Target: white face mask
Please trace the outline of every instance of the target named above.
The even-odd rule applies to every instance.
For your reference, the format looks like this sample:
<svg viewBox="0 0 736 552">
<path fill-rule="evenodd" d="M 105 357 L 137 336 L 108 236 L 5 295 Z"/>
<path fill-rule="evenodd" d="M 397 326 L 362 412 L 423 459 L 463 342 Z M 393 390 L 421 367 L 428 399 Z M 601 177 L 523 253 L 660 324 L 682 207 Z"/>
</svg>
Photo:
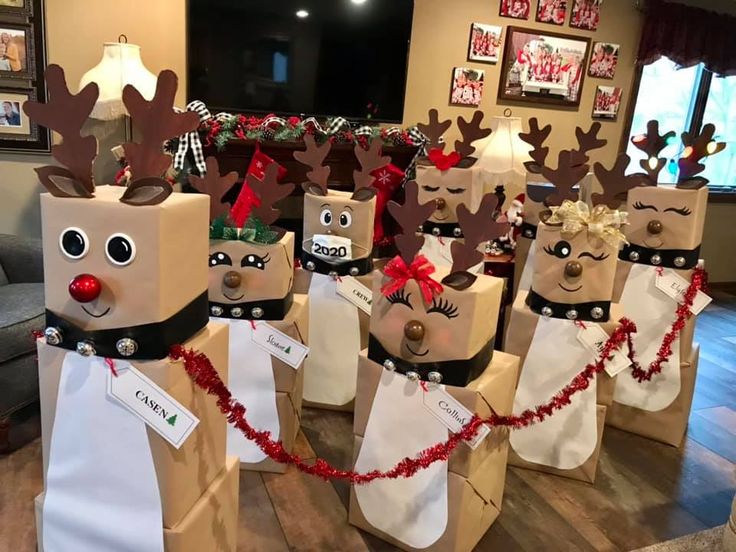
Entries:
<svg viewBox="0 0 736 552">
<path fill-rule="evenodd" d="M 313 255 L 327 261 L 343 261 L 352 260 L 352 239 L 329 234 L 315 234 L 312 238 L 312 247 L 311 251 Z"/>
</svg>

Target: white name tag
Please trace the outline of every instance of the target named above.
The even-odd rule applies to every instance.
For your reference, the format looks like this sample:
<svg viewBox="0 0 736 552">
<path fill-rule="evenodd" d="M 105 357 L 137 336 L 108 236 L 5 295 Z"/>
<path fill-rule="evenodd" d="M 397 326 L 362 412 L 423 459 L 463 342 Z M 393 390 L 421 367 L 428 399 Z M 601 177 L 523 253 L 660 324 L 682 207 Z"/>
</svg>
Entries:
<svg viewBox="0 0 736 552">
<path fill-rule="evenodd" d="M 372 290 L 366 287 L 355 278 L 351 276 L 343 276 L 337 281 L 336 290 L 337 294 L 353 304 L 369 315 L 371 314 L 372 296 Z"/>
<path fill-rule="evenodd" d="M 594 354 L 594 360 L 598 360 L 603 349 L 609 337 L 599 324 L 589 322 L 585 322 L 585 327 L 580 329 L 577 335 L 577 339 Z M 610 360 L 605 363 L 605 371 L 612 377 L 629 367 L 631 363 L 628 357 L 619 349 L 614 350 Z"/>
<path fill-rule="evenodd" d="M 178 450 L 199 423 L 200 420 L 151 380 L 127 362 L 115 361 L 116 377 L 110 371 L 108 375 L 108 396 L 113 397 L 131 412 L 142 420 Z"/>
<path fill-rule="evenodd" d="M 255 323 L 255 328 L 251 335 L 252 342 L 271 355 L 277 358 L 295 369 L 300 367 L 309 352 L 309 348 L 265 322 L 260 321 Z"/>
<path fill-rule="evenodd" d="M 312 254 L 325 260 L 332 261 L 339 261 L 352 260 L 352 242 L 350 238 L 342 237 L 329 234 L 315 234 L 312 238 Z"/>
<path fill-rule="evenodd" d="M 684 303 L 684 296 L 690 284 L 683 278 L 671 270 L 664 270 L 661 276 L 657 274 L 655 282 L 655 286 L 678 303 Z M 712 300 L 708 295 L 699 290 L 694 299 L 692 307 L 690 309 L 694 315 L 698 315 Z"/>
<path fill-rule="evenodd" d="M 453 433 L 459 432 L 471 419 L 473 415 L 467 408 L 445 391 L 443 387 L 439 386 L 430 386 L 428 391 L 423 391 L 423 406 Z M 482 424 L 478 430 L 474 438 L 466 443 L 471 449 L 475 450 L 482 441 L 490 432 L 489 426 Z"/>
</svg>

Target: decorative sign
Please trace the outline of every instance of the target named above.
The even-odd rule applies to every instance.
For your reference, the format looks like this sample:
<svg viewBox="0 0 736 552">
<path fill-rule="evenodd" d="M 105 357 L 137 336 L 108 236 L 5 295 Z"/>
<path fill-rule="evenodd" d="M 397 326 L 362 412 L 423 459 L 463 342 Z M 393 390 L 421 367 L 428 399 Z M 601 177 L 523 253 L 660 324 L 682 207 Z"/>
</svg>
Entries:
<svg viewBox="0 0 736 552">
<path fill-rule="evenodd" d="M 685 294 L 690 284 L 683 278 L 673 271 L 666 270 L 656 277 L 655 286 L 678 303 L 683 303 Z M 698 289 L 690 310 L 694 315 L 698 315 L 713 299 Z"/>
<path fill-rule="evenodd" d="M 295 369 L 300 367 L 309 352 L 309 348 L 265 322 L 261 321 L 255 323 L 255 328 L 251 335 L 251 341 L 262 349 Z"/>
<path fill-rule="evenodd" d="M 473 415 L 467 408 L 445 391 L 444 386 L 431 386 L 423 394 L 423 403 L 425 408 L 453 433 L 459 432 L 471 419 Z M 478 430 L 475 436 L 472 440 L 466 442 L 471 449 L 475 450 L 482 441 L 490 432 L 490 428 L 484 424 Z"/>
<path fill-rule="evenodd" d="M 581 327 L 577 335 L 577 339 L 594 354 L 596 360 L 602 351 L 605 344 L 609 338 L 608 334 L 597 323 L 586 322 L 585 327 Z M 629 367 L 631 363 L 628 357 L 619 349 L 614 351 L 611 358 L 605 365 L 605 371 L 612 377 Z"/>
<path fill-rule="evenodd" d="M 355 278 L 350 276 L 343 276 L 337 281 L 336 290 L 337 294 L 341 296 L 345 299 L 359 308 L 369 315 L 371 314 L 372 296 L 372 290 L 366 287 Z"/>
</svg>

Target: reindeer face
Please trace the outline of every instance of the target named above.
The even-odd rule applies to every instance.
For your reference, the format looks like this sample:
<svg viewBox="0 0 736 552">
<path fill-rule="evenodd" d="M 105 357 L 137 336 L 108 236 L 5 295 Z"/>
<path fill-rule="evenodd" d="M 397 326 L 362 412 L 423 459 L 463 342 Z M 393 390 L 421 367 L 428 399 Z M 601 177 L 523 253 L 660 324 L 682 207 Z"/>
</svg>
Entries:
<svg viewBox="0 0 736 552">
<path fill-rule="evenodd" d="M 590 235 L 584 230 L 573 236 L 566 236 L 561 233 L 561 226 L 550 225 L 540 222 L 538 226 L 532 284 L 532 289 L 549 301 L 572 304 L 596 301 L 610 301 L 612 296 L 618 250 L 599 238 Z"/>
<path fill-rule="evenodd" d="M 331 190 L 325 196 L 308 193 L 304 194 L 304 249 L 311 252 L 312 241 L 314 236 L 327 234 L 350 239 L 352 243 L 352 259 L 359 259 L 368 257 L 372 250 L 374 222 L 376 203 L 375 197 L 365 201 L 360 201 L 352 198 L 350 193 Z"/>
<path fill-rule="evenodd" d="M 173 194 L 159 205 L 133 206 L 118 201 L 126 189 L 122 187 L 98 186 L 92 199 L 55 197 L 48 194 L 41 195 L 46 308 L 88 331 L 133 326 L 163 321 L 179 311 L 204 291 L 207 279 L 204 260 L 207 250 L 208 198 L 198 194 Z"/>
<path fill-rule="evenodd" d="M 209 255 L 209 297 L 210 301 L 226 304 L 281 299 L 286 296 L 292 287 L 293 275 L 294 233 L 288 232 L 275 244 L 262 244 L 250 243 L 237 240 L 210 240 Z"/>
<path fill-rule="evenodd" d="M 624 228 L 627 239 L 633 244 L 655 249 L 678 249 L 689 250 L 694 249 L 701 244 L 707 203 L 708 191 L 706 187 L 695 190 L 678 189 L 673 187 L 647 186 L 630 189 L 627 199 L 628 223 Z"/>
<path fill-rule="evenodd" d="M 483 178 L 483 170 L 478 168 L 451 168 L 446 171 L 442 171 L 432 166 L 418 166 L 416 180 L 419 186 L 419 203 L 425 203 L 432 201 L 436 202 L 436 209 L 429 218 L 430 222 L 441 223 L 457 223 L 457 206 L 464 203 L 472 211 L 476 211 L 484 191 Z"/>
<path fill-rule="evenodd" d="M 480 275 L 470 288 L 460 291 L 444 286 L 444 291 L 429 304 L 424 304 L 417 282 L 410 279 L 404 288 L 389 297 L 384 296 L 379 290 L 387 279 L 378 273 L 374 281 L 370 330 L 390 355 L 415 363 L 468 359 L 473 357 L 494 336 L 501 298 L 503 283 L 501 279 Z M 439 281 L 450 272 L 448 268 L 438 267 L 433 277 Z"/>
</svg>

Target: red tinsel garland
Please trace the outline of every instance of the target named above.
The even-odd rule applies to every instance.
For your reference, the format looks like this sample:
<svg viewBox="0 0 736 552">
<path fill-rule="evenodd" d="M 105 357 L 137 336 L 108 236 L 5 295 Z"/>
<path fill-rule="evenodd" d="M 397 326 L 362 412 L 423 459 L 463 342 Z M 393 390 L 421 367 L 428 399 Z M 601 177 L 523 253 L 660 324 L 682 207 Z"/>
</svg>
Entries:
<svg viewBox="0 0 736 552">
<path fill-rule="evenodd" d="M 644 370 L 635 358 L 632 334 L 627 335 L 627 339 L 629 351 L 628 356 L 632 363 L 631 376 L 639 382 L 650 381 L 655 374 L 659 374 L 662 369 L 662 364 L 666 362 L 672 354 L 672 345 L 684 327 L 686 322 L 692 315 L 690 309 L 698 292 L 705 289 L 707 284 L 707 274 L 703 268 L 695 268 L 691 277 L 691 282 L 684 294 L 683 303 L 679 304 L 676 310 L 676 318 L 670 330 L 664 336 L 656 357 L 650 364 L 647 370 Z"/>
<path fill-rule="evenodd" d="M 446 461 L 460 442 L 472 439 L 482 424 L 496 427 L 523 428 L 542 421 L 555 412 L 570 404 L 573 395 L 588 388 L 590 381 L 604 369 L 605 362 L 609 360 L 614 350 L 619 348 L 636 329 L 634 323 L 625 318 L 620 321 L 621 325 L 614 331 L 604 345 L 598 360 L 587 365 L 575 378 L 547 403 L 525 411 L 518 415 L 506 416 L 493 415 L 485 419 L 475 416 L 458 432 L 453 434 L 445 441 L 423 450 L 413 457 L 406 457 L 387 471 L 374 470 L 363 473 L 336 468 L 320 458 L 308 465 L 300 456 L 286 452 L 280 441 L 273 441 L 269 431 L 258 431 L 249 424 L 245 416 L 246 408 L 234 398 L 205 354 L 186 349 L 180 345 L 173 346 L 170 352 L 171 360 L 184 360 L 184 368 L 196 385 L 217 398 L 218 407 L 227 417 L 228 422 L 241 431 L 246 438 L 255 442 L 264 453 L 277 462 L 294 465 L 302 472 L 325 479 L 343 479 L 355 484 L 364 484 L 375 480 L 408 477 L 438 461 Z"/>
</svg>

